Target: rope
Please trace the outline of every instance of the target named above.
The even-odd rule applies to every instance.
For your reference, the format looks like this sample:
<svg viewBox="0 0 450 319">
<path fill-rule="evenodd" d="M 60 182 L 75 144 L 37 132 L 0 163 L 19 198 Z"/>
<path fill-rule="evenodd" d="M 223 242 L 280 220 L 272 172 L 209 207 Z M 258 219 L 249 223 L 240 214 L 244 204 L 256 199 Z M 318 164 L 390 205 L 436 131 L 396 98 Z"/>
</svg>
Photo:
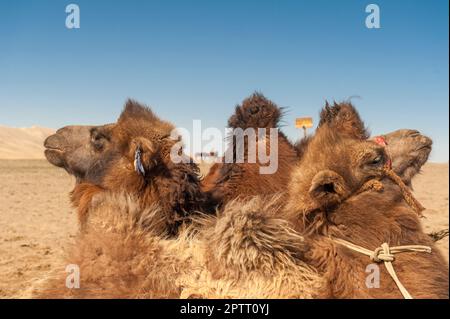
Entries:
<svg viewBox="0 0 450 319">
<path fill-rule="evenodd" d="M 391 180 L 399 186 L 403 197 L 409 206 L 415 210 L 419 217 L 423 217 L 422 212 L 425 208 L 421 204 L 414 196 L 410 189 L 405 184 L 401 178 L 388 166 L 383 167 L 383 175 L 377 178 L 372 179 L 363 184 L 358 191 L 357 190 L 354 194 L 350 194 L 347 199 L 355 195 L 368 191 L 374 191 L 381 192 L 384 188 L 383 184 L 379 179 L 385 176 L 389 177 Z"/>
<path fill-rule="evenodd" d="M 402 179 L 390 168 L 385 167 L 387 168 L 384 169 L 384 173 L 400 187 L 403 196 L 405 200 L 417 213 L 420 217 L 424 216 L 420 213 L 425 209 L 421 204 L 414 196 L 411 191 L 404 183 Z"/>
<path fill-rule="evenodd" d="M 424 216 L 420 213 L 425 209 L 421 204 L 414 196 L 411 191 L 404 183 L 402 179 L 393 171 L 392 166 L 392 161 L 388 155 L 388 160 L 385 165 L 383 169 L 383 173 L 396 183 L 401 189 L 402 194 L 405 200 L 417 213 L 420 217 Z M 388 144 L 385 136 L 378 136 L 374 138 L 374 142 L 384 147 L 386 147 Z M 382 190 L 382 186 L 377 185 L 378 191 Z"/>
<path fill-rule="evenodd" d="M 373 251 L 360 246 L 354 244 L 342 239 L 337 239 L 333 238 L 333 241 L 350 249 L 354 251 L 358 252 L 367 256 L 373 261 L 379 263 L 383 261 L 388 272 L 396 284 L 405 299 L 413 299 L 413 298 L 402 284 L 397 276 L 392 264 L 395 259 L 395 254 L 406 252 L 422 252 L 431 253 L 431 247 L 427 246 L 419 245 L 410 245 L 389 247 L 388 243 L 384 243 Z"/>
</svg>

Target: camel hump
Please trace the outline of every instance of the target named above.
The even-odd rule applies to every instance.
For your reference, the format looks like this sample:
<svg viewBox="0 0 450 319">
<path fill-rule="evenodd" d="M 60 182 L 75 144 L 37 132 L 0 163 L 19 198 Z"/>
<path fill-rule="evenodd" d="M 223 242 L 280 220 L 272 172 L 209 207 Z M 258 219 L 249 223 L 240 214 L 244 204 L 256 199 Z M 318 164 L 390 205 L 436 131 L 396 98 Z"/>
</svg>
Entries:
<svg viewBox="0 0 450 319">
<path fill-rule="evenodd" d="M 249 128 L 277 128 L 283 114 L 283 109 L 268 99 L 260 93 L 256 92 L 242 102 L 242 105 L 237 105 L 234 114 L 229 118 L 228 123 L 229 127 L 234 128 L 240 128 L 244 129 Z"/>
<path fill-rule="evenodd" d="M 350 137 L 359 139 L 364 140 L 369 138 L 370 134 L 366 128 L 364 123 L 355 107 L 349 102 L 336 103 L 335 101 L 331 106 L 327 101 L 325 106 L 322 110 L 320 114 L 320 121 L 318 127 L 320 127 L 326 124 L 330 127 Z"/>
</svg>

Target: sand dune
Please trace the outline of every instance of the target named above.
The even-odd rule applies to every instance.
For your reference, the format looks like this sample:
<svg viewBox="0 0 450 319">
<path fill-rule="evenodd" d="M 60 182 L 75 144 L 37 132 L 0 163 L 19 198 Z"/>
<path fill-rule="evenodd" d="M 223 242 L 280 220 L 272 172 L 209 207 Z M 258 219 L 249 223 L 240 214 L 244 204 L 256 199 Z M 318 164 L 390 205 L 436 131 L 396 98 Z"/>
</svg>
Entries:
<svg viewBox="0 0 450 319">
<path fill-rule="evenodd" d="M 45 138 L 54 133 L 56 130 L 35 126 L 28 128 L 15 128 L 0 126 L 0 159 L 44 159 L 44 151 L 43 142 Z"/>
</svg>

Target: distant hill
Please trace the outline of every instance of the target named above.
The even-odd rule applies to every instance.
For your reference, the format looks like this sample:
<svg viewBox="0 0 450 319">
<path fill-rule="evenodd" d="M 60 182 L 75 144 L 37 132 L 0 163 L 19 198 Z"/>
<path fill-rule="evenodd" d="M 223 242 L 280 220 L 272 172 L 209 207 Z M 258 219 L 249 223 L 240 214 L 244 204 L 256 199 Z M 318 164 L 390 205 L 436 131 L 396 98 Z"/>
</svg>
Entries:
<svg viewBox="0 0 450 319">
<path fill-rule="evenodd" d="M 45 159 L 43 143 L 47 137 L 56 131 L 52 129 L 34 126 L 29 128 L 14 128 L 2 126 L 0 124 L 0 159 Z"/>
</svg>

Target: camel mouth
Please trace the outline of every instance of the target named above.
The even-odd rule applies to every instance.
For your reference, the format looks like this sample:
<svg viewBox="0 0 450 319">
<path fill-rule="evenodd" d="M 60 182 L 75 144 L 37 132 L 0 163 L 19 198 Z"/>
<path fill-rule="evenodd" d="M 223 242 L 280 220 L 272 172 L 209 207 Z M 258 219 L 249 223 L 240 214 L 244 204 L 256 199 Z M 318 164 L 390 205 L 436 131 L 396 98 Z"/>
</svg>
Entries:
<svg viewBox="0 0 450 319">
<path fill-rule="evenodd" d="M 56 152 L 63 153 L 63 150 L 61 148 L 55 147 L 45 146 L 46 150 L 44 151 L 51 151 Z"/>
<path fill-rule="evenodd" d="M 46 148 L 46 149 L 44 152 L 46 158 L 48 162 L 49 162 L 53 165 L 59 167 L 64 167 L 64 163 L 63 156 L 64 152 L 60 149 L 54 148 Z"/>
<path fill-rule="evenodd" d="M 57 134 L 55 134 L 50 136 L 44 141 L 45 155 L 49 162 L 53 163 L 54 162 L 55 162 L 59 164 L 62 159 L 64 152 L 63 148 L 60 146 L 62 145 L 60 136 Z"/>
<path fill-rule="evenodd" d="M 421 147 L 417 150 L 420 151 L 431 152 L 432 148 L 431 145 L 426 145 Z"/>
</svg>

